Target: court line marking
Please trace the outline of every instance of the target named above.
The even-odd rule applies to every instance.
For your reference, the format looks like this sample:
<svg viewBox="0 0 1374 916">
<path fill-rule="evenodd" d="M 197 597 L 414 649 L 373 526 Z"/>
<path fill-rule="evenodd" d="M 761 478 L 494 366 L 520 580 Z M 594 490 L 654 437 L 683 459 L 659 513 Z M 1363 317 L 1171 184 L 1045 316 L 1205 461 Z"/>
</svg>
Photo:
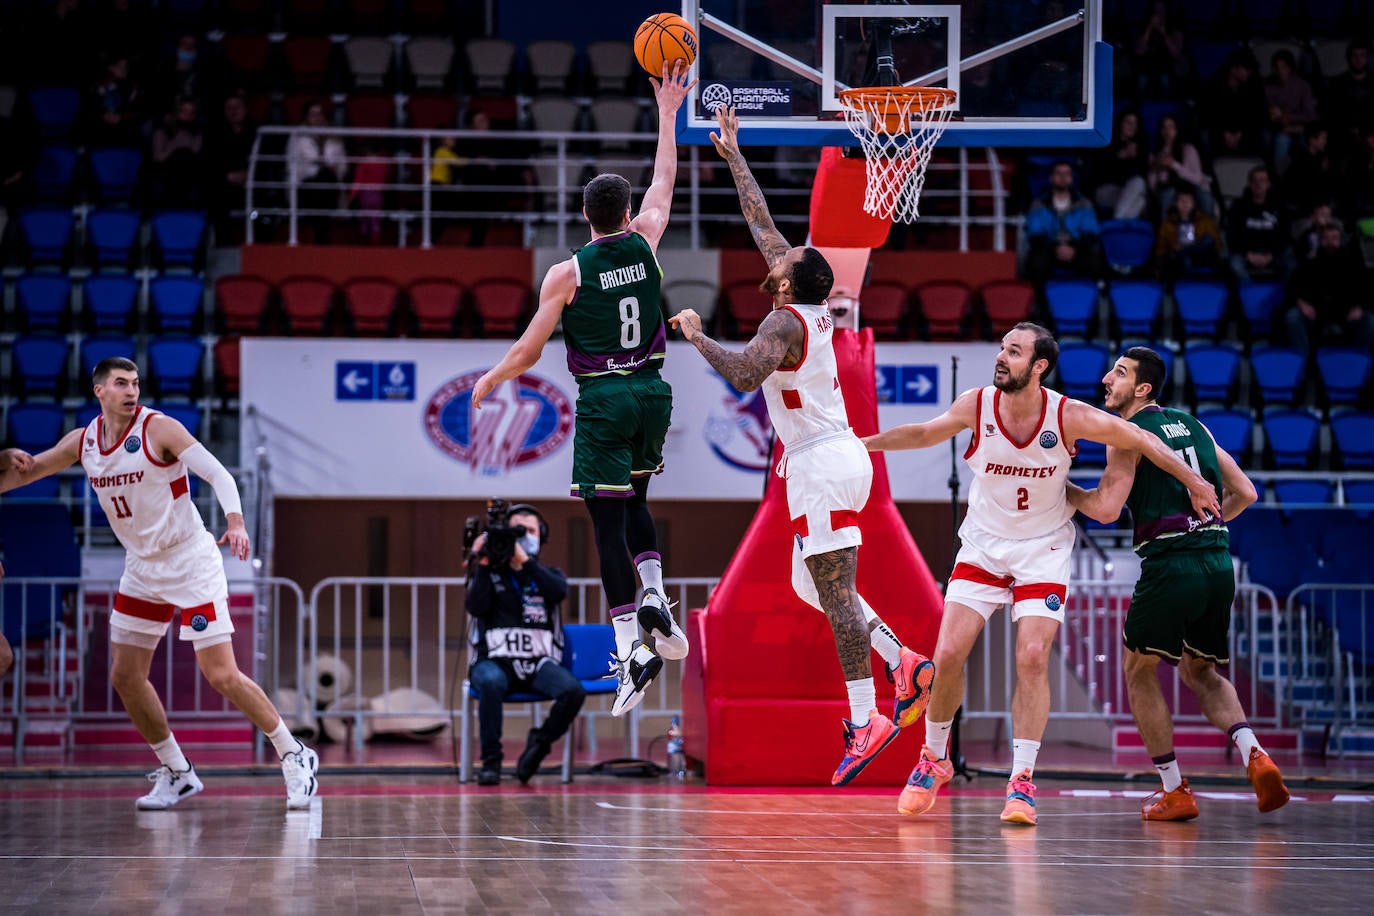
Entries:
<svg viewBox="0 0 1374 916">
<path fill-rule="evenodd" d="M 693 834 L 692 838 L 702 840 L 789 840 L 812 842 L 818 840 L 891 842 L 894 838 L 887 834 L 842 835 L 834 834 L 810 834 L 760 835 L 731 833 L 727 834 Z M 322 837 L 323 841 L 465 840 L 485 840 L 502 838 L 495 833 L 471 834 L 387 835 L 342 835 Z M 633 839 L 682 839 L 684 835 L 680 832 L 661 834 L 639 834 L 627 835 L 621 832 L 582 834 L 563 833 L 551 835 L 571 839 L 593 839 L 610 838 Z M 1281 847 L 1313 846 L 1364 849 L 1374 849 L 1374 841 L 1366 843 L 1329 841 L 1266 840 L 1265 844 Z M 1110 838 L 1048 837 L 1043 842 L 1107 842 L 1113 844 L 1159 844 L 1160 838 L 1152 837 Z M 982 836 L 921 834 L 921 841 L 966 841 L 980 839 L 992 842 L 1007 836 L 1006 831 Z M 1232 845 L 1254 847 L 1256 839 L 1236 839 L 1208 838 L 1205 842 L 1212 846 Z"/>
</svg>

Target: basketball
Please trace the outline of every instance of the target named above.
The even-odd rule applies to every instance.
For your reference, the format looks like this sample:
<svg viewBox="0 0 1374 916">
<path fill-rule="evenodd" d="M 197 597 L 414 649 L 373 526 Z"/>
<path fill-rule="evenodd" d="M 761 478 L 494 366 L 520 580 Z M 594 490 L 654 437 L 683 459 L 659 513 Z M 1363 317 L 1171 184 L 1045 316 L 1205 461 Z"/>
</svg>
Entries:
<svg viewBox="0 0 1374 916">
<path fill-rule="evenodd" d="M 665 60 L 670 63 L 682 58 L 689 68 L 695 60 L 698 47 L 697 34 L 688 22 L 679 15 L 665 12 L 653 16 L 645 20 L 636 31 L 634 42 L 635 55 L 640 65 L 651 75 L 661 77 Z"/>
</svg>

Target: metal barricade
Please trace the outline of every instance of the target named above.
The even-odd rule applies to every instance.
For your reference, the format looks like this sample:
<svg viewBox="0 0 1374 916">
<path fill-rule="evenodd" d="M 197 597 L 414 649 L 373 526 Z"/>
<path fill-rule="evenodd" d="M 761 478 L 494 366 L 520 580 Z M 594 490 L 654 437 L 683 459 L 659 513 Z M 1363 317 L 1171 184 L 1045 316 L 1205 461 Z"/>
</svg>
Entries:
<svg viewBox="0 0 1374 916">
<path fill-rule="evenodd" d="M 1368 738 L 1351 734 L 1354 729 L 1374 729 L 1374 605 L 1374 585 L 1362 584 L 1302 583 L 1287 598 L 1287 613 L 1298 633 L 1289 657 L 1293 688 L 1303 690 L 1303 696 L 1290 702 L 1304 711 L 1305 725 L 1329 725 L 1328 747 L 1333 746 L 1339 757 L 1345 755 L 1349 738 Z M 1374 749 L 1374 741 L 1365 741 L 1357 747 L 1362 753 Z"/>
</svg>

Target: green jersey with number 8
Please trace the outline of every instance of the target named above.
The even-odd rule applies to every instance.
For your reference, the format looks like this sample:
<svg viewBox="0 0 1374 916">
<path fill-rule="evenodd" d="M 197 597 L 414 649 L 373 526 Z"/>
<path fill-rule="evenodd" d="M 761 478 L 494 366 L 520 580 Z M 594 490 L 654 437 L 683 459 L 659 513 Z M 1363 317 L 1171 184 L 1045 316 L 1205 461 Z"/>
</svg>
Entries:
<svg viewBox="0 0 1374 916">
<path fill-rule="evenodd" d="M 598 238 L 573 254 L 578 286 L 572 300 L 563 310 L 562 319 L 569 370 L 582 384 L 591 379 L 608 376 L 657 377 L 666 353 L 666 333 L 660 307 L 662 271 L 648 242 L 639 234 L 628 231 Z"/>
<path fill-rule="evenodd" d="M 1169 550 L 1229 547 L 1229 532 L 1221 519 L 1199 519 L 1194 514 L 1188 490 L 1183 484 L 1150 462 L 1142 459 L 1138 463 L 1127 503 L 1134 518 L 1134 549 L 1142 559 Z M 1219 495 L 1222 491 L 1222 475 L 1213 439 L 1200 421 L 1183 411 L 1151 405 L 1137 412 L 1128 420 L 1158 437 L 1186 463 L 1214 485 Z"/>
</svg>

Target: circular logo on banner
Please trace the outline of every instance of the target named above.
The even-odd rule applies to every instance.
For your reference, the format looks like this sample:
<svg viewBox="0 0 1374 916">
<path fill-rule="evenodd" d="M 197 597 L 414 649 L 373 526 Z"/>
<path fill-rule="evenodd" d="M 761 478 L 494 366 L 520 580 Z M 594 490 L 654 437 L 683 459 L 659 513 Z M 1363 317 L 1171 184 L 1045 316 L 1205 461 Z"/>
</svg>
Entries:
<svg viewBox="0 0 1374 916">
<path fill-rule="evenodd" d="M 448 380 L 430 396 L 423 412 L 424 429 L 431 442 L 444 453 L 484 474 L 494 476 L 507 472 L 516 466 L 541 459 L 551 454 L 567 440 L 573 429 L 574 407 L 562 390 L 545 378 L 529 373 L 501 385 L 488 398 L 479 412 L 471 408 L 471 391 L 485 370 L 475 370 Z"/>
<path fill-rule="evenodd" d="M 127 452 L 134 453 L 138 451 L 141 447 L 141 440 L 136 436 L 131 435 L 125 440 L 124 447 Z"/>
<path fill-rule="evenodd" d="M 740 470 L 761 472 L 767 470 L 770 462 L 772 427 L 762 389 L 741 394 L 721 378 L 728 392 L 709 413 L 704 426 L 704 435 L 711 450 L 724 463 Z"/>
<path fill-rule="evenodd" d="M 1052 611 L 1058 611 L 1062 605 L 1062 598 L 1057 594 L 1052 593 L 1045 597 L 1045 603 L 1048 609 Z"/>
<path fill-rule="evenodd" d="M 713 112 L 722 105 L 729 106 L 733 100 L 733 95 L 731 89 L 721 83 L 710 83 L 703 88 L 700 95 L 702 107 L 708 111 Z"/>
<path fill-rule="evenodd" d="M 208 626 L 209 621 L 204 614 L 196 614 L 191 618 L 190 625 L 193 630 L 199 632 L 204 631 Z"/>
<path fill-rule="evenodd" d="M 1058 443 L 1058 438 L 1054 432 L 1048 431 L 1043 431 L 1039 440 L 1042 447 L 1046 449 L 1054 448 Z"/>
</svg>

